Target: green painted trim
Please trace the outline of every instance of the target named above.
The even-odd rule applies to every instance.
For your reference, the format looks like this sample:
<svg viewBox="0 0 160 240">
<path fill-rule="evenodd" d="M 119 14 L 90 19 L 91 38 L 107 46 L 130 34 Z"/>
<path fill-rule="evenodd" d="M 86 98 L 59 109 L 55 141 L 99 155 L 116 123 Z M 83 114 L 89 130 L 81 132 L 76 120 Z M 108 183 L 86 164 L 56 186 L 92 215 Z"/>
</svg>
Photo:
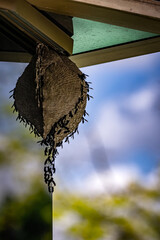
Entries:
<svg viewBox="0 0 160 240">
<path fill-rule="evenodd" d="M 78 18 L 74 17 L 73 20 L 74 33 L 73 38 L 74 42 L 73 53 L 74 54 L 90 51 L 94 50 L 113 46 L 121 44 L 149 38 L 151 37 L 158 36 L 157 34 L 150 33 L 131 29 L 117 26 L 104 23 Z"/>
</svg>

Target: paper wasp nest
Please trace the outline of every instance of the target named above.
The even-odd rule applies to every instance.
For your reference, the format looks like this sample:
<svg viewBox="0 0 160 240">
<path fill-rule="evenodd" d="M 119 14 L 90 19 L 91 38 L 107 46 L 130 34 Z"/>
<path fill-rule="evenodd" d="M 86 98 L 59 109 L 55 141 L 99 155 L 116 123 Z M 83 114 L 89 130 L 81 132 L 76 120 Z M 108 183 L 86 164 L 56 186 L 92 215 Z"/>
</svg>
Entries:
<svg viewBox="0 0 160 240">
<path fill-rule="evenodd" d="M 89 90 L 89 84 L 85 80 L 86 77 L 68 57 L 49 48 L 43 44 L 39 44 L 37 47 L 37 52 L 17 82 L 15 89 L 13 91 L 14 104 L 13 105 L 14 109 L 19 113 L 17 118 L 25 124 L 30 126 L 30 130 L 35 133 L 35 135 L 42 137 L 41 145 L 45 145 L 45 154 L 47 157 L 44 168 L 44 178 L 50 192 L 53 192 L 55 184 L 53 177 L 53 173 L 55 172 L 55 159 L 57 152 L 57 147 L 62 146 L 63 140 L 68 141 L 69 137 L 72 137 L 74 133 L 78 131 L 78 126 L 81 121 L 83 122 L 87 119 L 83 118 L 87 114 L 85 110 L 87 99 L 89 100 L 91 96 L 88 94 Z"/>
</svg>

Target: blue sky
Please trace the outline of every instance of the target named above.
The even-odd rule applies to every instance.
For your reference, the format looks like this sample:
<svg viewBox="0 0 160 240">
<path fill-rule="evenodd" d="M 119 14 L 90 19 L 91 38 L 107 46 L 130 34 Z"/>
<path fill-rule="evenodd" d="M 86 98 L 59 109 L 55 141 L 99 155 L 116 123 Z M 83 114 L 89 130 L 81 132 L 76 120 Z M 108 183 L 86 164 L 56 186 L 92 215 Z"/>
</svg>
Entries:
<svg viewBox="0 0 160 240">
<path fill-rule="evenodd" d="M 137 57 L 103 64 L 80 69 L 85 73 L 89 75 L 88 80 L 92 82 L 92 86 L 94 89 L 91 94 L 95 97 L 88 103 L 87 110 L 90 115 L 86 124 L 80 126 L 80 133 L 69 145 L 65 144 L 64 149 L 60 150 L 60 154 L 57 159 L 57 178 L 67 181 L 66 186 L 74 181 L 75 186 L 83 185 L 84 181 L 87 187 L 90 182 L 95 182 L 96 187 L 99 181 L 104 182 L 108 186 L 106 181 L 114 177 L 116 183 L 128 181 L 129 177 L 134 180 L 137 177 L 148 177 L 154 172 L 159 164 L 160 158 L 160 128 L 159 124 L 160 120 L 160 92 L 159 88 L 160 80 L 160 53 L 156 53 Z M 0 65 L 0 80 L 1 84 L 0 89 L 0 102 L 8 102 L 9 90 L 13 89 L 18 78 L 27 64 L 7 63 L 2 62 Z M 0 134 L 5 136 L 5 132 L 9 127 L 4 128 L 3 114 L 0 123 Z M 9 124 L 16 127 L 15 118 L 11 118 Z"/>
<path fill-rule="evenodd" d="M 110 117 L 106 119 L 107 129 L 109 129 L 109 118 L 111 123 L 114 115 L 120 118 L 119 127 L 122 123 L 124 129 L 125 125 L 121 121 L 126 122 L 126 127 L 130 128 L 130 132 L 135 127 L 135 132 L 134 137 L 137 142 L 140 137 L 137 131 L 136 135 L 136 123 L 137 125 L 137 130 L 147 131 L 144 127 L 147 121 L 150 121 L 147 126 L 149 132 L 152 132 L 152 134 L 139 142 L 139 147 L 132 143 L 128 152 L 126 147 L 126 151 L 122 149 L 121 153 L 126 152 L 118 157 L 117 162 L 119 161 L 138 165 L 144 173 L 152 170 L 154 165 L 155 165 L 157 156 L 159 157 L 159 151 L 153 147 L 151 142 L 158 141 L 155 143 L 155 148 L 159 143 L 156 135 L 160 133 L 158 125 L 159 115 L 158 103 L 159 99 L 159 89 L 158 91 L 160 80 L 160 53 L 152 54 L 104 64 L 82 69 L 90 76 L 89 79 L 93 82 L 94 92 L 93 90 L 94 101 L 90 103 L 88 110 L 92 112 L 91 121 L 95 122 L 98 118 L 99 113 L 104 105 L 104 110 L 109 111 Z M 122 138 L 126 136 L 127 138 L 127 132 L 125 135 L 125 129 L 121 131 L 123 135 Z M 152 122 L 157 125 L 155 130 Z M 116 122 L 114 127 L 118 127 L 118 123 Z M 148 141 L 150 137 L 150 142 L 145 143 L 145 140 Z M 107 140 L 109 145 L 110 145 L 108 137 Z M 101 124 L 105 124 L 103 120 Z M 133 138 L 133 134 L 129 136 Z M 112 108 L 112 111 L 107 109 Z M 127 139 L 129 142 L 131 139 Z M 144 144 L 141 144 L 143 140 Z"/>
</svg>

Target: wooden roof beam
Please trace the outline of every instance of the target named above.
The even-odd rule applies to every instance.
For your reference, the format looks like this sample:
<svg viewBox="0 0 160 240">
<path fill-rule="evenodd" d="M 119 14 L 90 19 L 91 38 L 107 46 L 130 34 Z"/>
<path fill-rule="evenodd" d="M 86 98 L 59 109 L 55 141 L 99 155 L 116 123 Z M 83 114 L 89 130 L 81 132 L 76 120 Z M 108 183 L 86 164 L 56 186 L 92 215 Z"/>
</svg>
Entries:
<svg viewBox="0 0 160 240">
<path fill-rule="evenodd" d="M 48 19 L 40 13 L 37 9 L 30 5 L 27 1 L 23 0 L 0 0 L 0 16 L 4 18 L 15 26 L 30 37 L 37 41 L 43 42 L 53 47 L 56 45 L 66 51 L 70 54 L 72 54 L 73 46 L 73 39 L 70 37 L 55 24 Z"/>
<path fill-rule="evenodd" d="M 147 39 L 143 40 L 140 40 L 133 42 L 122 44 L 115 46 L 109 47 L 102 49 L 92 51 L 80 54 L 77 54 L 70 56 L 70 59 L 77 64 L 78 67 L 83 67 L 90 66 L 103 63 L 119 60 L 132 57 L 148 54 L 160 51 L 160 37 L 155 37 Z"/>
<path fill-rule="evenodd" d="M 149 32 L 160 34 L 160 3 L 152 0 L 92 0 L 60 0 L 56 1 L 50 0 L 27 0 L 27 1 L 40 9 L 65 15 L 78 17 L 92 20 L 111 24 L 139 30 Z"/>
</svg>

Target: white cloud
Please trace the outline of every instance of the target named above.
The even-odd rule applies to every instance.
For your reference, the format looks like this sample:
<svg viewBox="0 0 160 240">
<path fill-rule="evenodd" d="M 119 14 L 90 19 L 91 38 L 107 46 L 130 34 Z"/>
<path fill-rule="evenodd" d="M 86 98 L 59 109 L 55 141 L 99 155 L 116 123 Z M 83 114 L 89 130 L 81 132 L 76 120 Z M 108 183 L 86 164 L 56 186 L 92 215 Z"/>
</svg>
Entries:
<svg viewBox="0 0 160 240">
<path fill-rule="evenodd" d="M 155 88 L 147 88 L 128 96 L 122 97 L 119 101 L 115 100 L 105 103 L 100 112 L 100 116 L 98 122 L 94 127 L 97 131 L 92 134 L 96 134 L 100 136 L 103 142 L 107 149 L 122 150 L 129 150 L 132 148 L 143 146 L 144 147 L 159 147 L 160 137 L 160 132 L 159 121 L 160 117 L 155 108 L 154 109 L 157 97 L 157 90 L 155 85 Z"/>
<path fill-rule="evenodd" d="M 115 192 L 124 190 L 131 183 L 140 181 L 141 177 L 140 173 L 136 167 L 132 165 L 128 166 L 120 165 L 115 165 L 114 167 L 102 172 L 95 172 L 89 175 L 81 181 L 80 180 L 79 184 L 74 185 L 73 181 L 72 187 L 72 191 L 77 192 L 84 195 L 89 195 L 110 194 Z"/>
<path fill-rule="evenodd" d="M 152 189 L 157 187 L 157 184 L 159 180 L 158 173 L 158 171 L 153 171 L 149 174 L 147 175 L 143 175 L 139 169 L 138 167 L 133 164 L 123 165 L 125 164 L 115 164 L 110 167 L 110 168 L 106 170 L 101 172 L 93 171 L 87 176 L 84 178 L 80 179 L 80 178 L 76 181 L 72 181 L 72 183 L 69 188 L 67 187 L 70 193 L 79 194 L 87 196 L 99 195 L 103 194 L 107 194 L 109 195 L 118 192 L 120 192 L 127 189 L 128 186 L 133 183 L 137 183 L 144 187 L 145 188 Z M 66 185 L 61 184 L 62 190 L 63 192 L 64 190 L 64 186 L 66 189 Z"/>
<path fill-rule="evenodd" d="M 135 112 L 139 112 L 150 111 L 152 109 L 157 97 L 155 93 L 155 89 L 149 88 L 149 87 L 145 89 L 144 89 L 133 94 L 128 98 L 126 104 L 125 102 L 126 107 L 128 107 L 131 111 Z"/>
</svg>

